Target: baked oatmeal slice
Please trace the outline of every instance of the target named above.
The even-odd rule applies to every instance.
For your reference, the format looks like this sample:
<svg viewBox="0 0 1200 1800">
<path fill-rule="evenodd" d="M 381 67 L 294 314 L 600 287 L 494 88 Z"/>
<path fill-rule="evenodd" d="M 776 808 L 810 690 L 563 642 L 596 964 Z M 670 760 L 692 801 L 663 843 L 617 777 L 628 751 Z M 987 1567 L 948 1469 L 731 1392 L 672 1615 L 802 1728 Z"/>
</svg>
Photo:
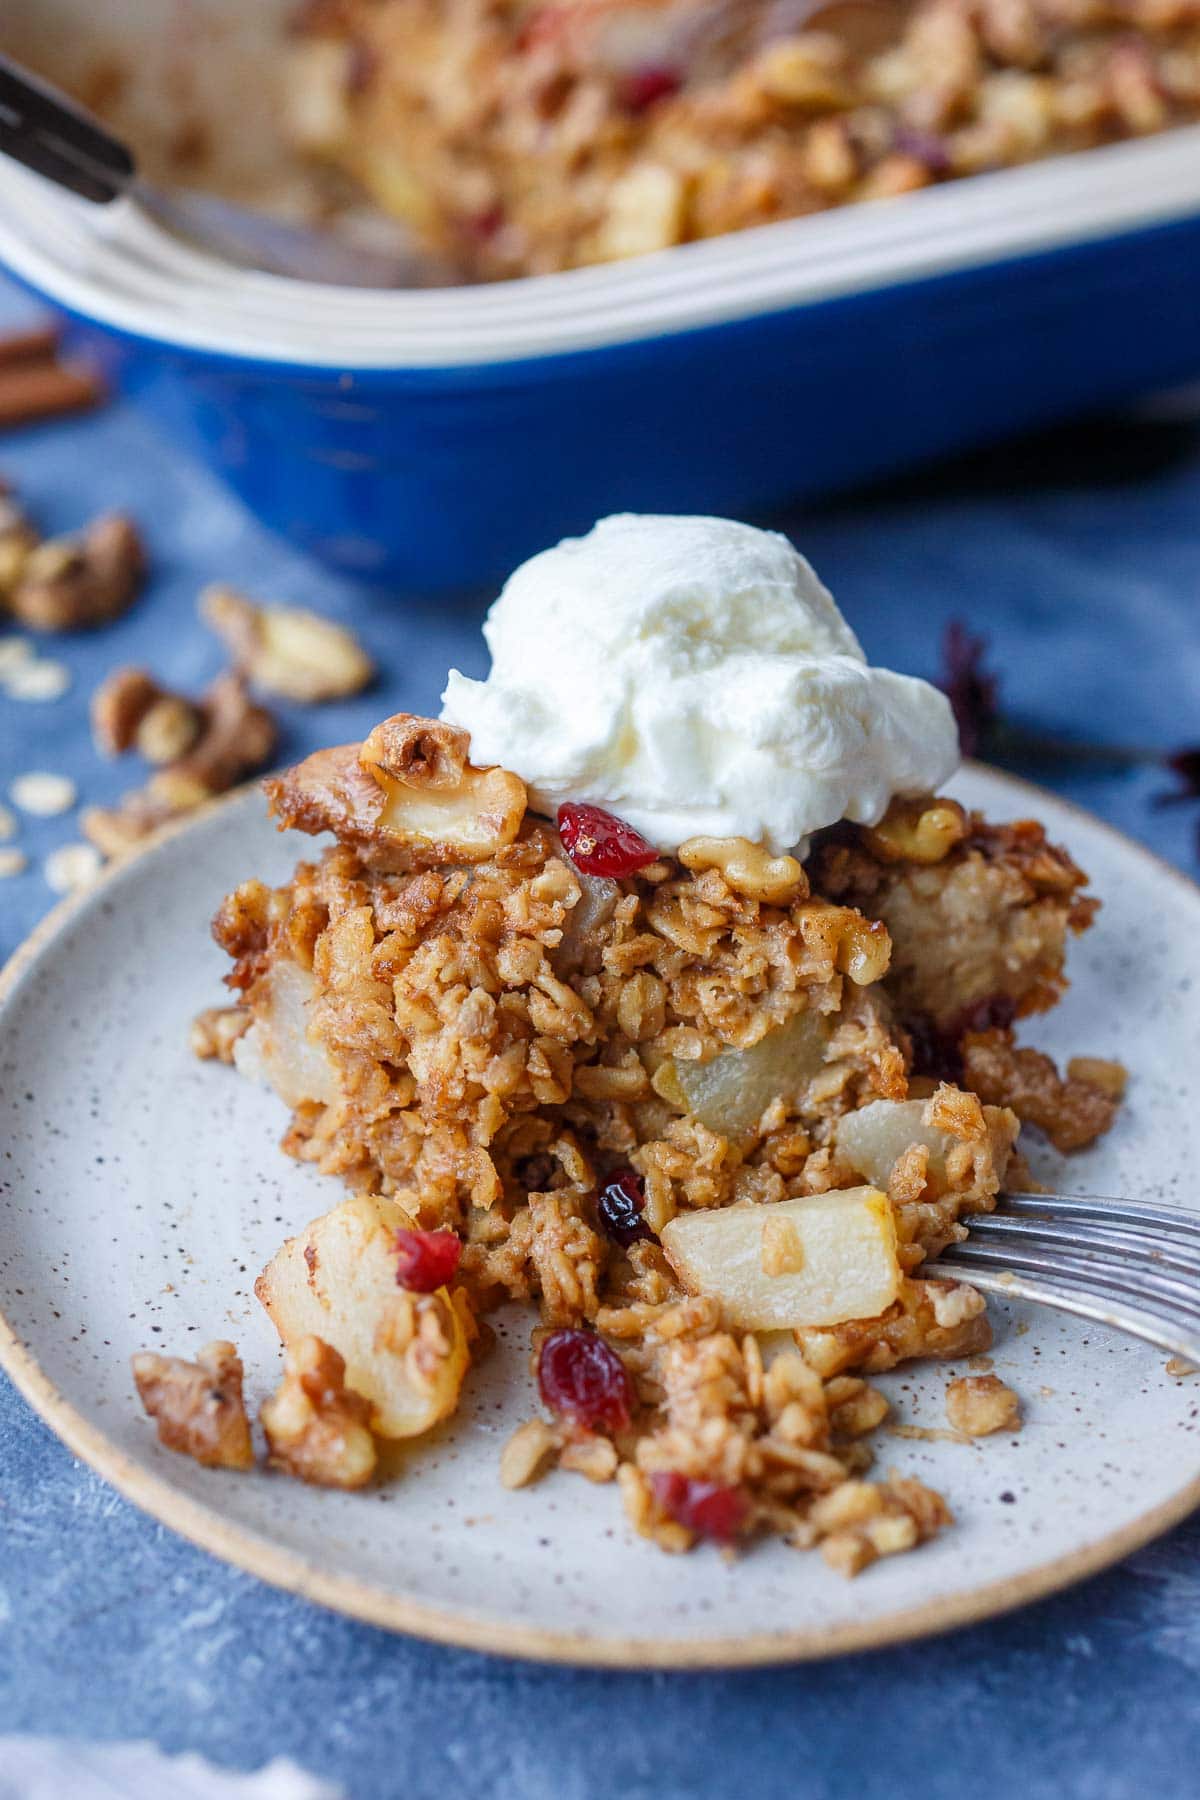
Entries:
<svg viewBox="0 0 1200 1800">
<path fill-rule="evenodd" d="M 258 1286 L 286 1344 L 315 1332 L 341 1354 L 384 1435 L 417 1435 L 455 1405 L 478 1315 L 504 1300 L 531 1302 L 569 1365 L 576 1341 L 589 1367 L 614 1357 L 630 1401 L 609 1417 L 551 1403 L 555 1424 L 531 1427 L 505 1464 L 514 1486 L 553 1462 L 599 1481 L 618 1478 L 632 1522 L 668 1549 L 774 1529 L 799 1545 L 830 1542 L 829 1561 L 849 1572 L 931 1534 L 949 1515 L 929 1490 L 865 1482 L 866 1436 L 886 1410 L 858 1375 L 915 1356 L 966 1356 L 989 1342 L 983 1300 L 966 1286 L 921 1280 L 919 1266 L 995 1202 L 1018 1134 L 1015 1114 L 952 1082 L 910 1081 L 909 1000 L 921 978 L 923 935 L 895 974 L 893 896 L 927 882 L 931 907 L 967 878 L 994 908 L 994 933 L 1011 944 L 1014 912 L 1045 920 L 1023 978 L 1025 1000 L 1053 1000 L 1067 931 L 1088 923 L 1075 867 L 1020 828 L 993 834 L 948 802 L 925 802 L 874 830 L 827 833 L 805 866 L 738 840 L 691 840 L 671 857 L 643 848 L 624 875 L 590 874 L 578 831 L 533 815 L 515 774 L 472 766 L 464 731 L 398 714 L 357 745 L 320 753 L 265 785 L 279 823 L 336 840 L 280 889 L 250 880 L 228 897 L 213 923 L 239 1000 L 233 1058 L 245 1073 L 267 1078 L 293 1112 L 284 1147 L 359 1192 L 284 1248 Z M 452 1283 L 426 1303 L 404 1292 L 399 1238 L 451 1232 L 464 1246 Z M 977 908 L 952 965 L 974 980 L 991 951 Z M 765 1368 L 755 1331 L 792 1328 L 800 1353 Z M 353 1231 L 370 1237 L 371 1262 L 353 1252 Z"/>
</svg>

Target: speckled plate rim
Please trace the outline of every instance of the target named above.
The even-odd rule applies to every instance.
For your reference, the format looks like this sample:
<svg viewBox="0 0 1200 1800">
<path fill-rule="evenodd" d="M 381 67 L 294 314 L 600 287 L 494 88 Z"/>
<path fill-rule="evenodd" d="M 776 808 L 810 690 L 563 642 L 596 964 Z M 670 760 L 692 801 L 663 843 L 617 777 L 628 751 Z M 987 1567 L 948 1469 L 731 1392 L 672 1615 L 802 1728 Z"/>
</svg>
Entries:
<svg viewBox="0 0 1200 1800">
<path fill-rule="evenodd" d="M 542 1629 L 439 1609 L 324 1570 L 180 1493 L 170 1481 L 143 1468 L 85 1419 L 48 1377 L 0 1311 L 0 1365 L 29 1404 L 70 1450 L 132 1503 L 197 1546 L 270 1584 L 363 1622 L 458 1648 L 549 1663 L 627 1669 L 722 1669 L 815 1660 L 885 1647 L 977 1623 L 1042 1598 L 1106 1569 L 1178 1524 L 1200 1505 L 1200 1472 L 1169 1498 L 1115 1532 L 1030 1570 L 870 1620 L 828 1628 L 682 1641 Z M 252 791 L 245 786 L 155 834 L 138 853 L 110 866 L 92 886 L 57 903 L 0 971 L 0 1016 L 20 981 L 47 954 L 67 925 L 113 888 L 136 876 L 163 845 L 211 820 Z M 984 765 L 965 765 L 1008 787 L 1025 808 L 1049 804 L 1104 834 L 1200 905 L 1200 885 L 1155 853 L 1084 809 L 1025 780 Z"/>
</svg>

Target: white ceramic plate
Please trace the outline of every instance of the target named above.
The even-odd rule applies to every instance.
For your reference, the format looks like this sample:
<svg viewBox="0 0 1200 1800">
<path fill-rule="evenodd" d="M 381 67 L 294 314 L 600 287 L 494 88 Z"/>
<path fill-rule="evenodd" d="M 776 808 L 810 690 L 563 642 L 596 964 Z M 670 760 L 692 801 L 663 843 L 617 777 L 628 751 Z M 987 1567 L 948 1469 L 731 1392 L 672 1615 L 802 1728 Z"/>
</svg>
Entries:
<svg viewBox="0 0 1200 1800">
<path fill-rule="evenodd" d="M 681 1560 L 664 1556 L 626 1530 L 616 1493 L 562 1473 L 515 1495 L 498 1487 L 496 1461 L 508 1432 L 533 1410 L 522 1318 L 503 1323 L 502 1351 L 470 1380 L 462 1412 L 387 1485 L 360 1496 L 310 1490 L 283 1478 L 206 1471 L 159 1446 L 130 1389 L 129 1354 L 146 1346 L 185 1354 L 217 1335 L 239 1343 L 255 1403 L 277 1376 L 277 1343 L 251 1292 L 254 1275 L 283 1237 L 337 1200 L 336 1186 L 280 1154 L 281 1105 L 225 1068 L 193 1062 L 186 1043 L 190 1016 L 219 997 L 223 963 L 206 923 L 224 892 L 251 873 L 282 880 L 300 846 L 272 832 L 253 792 L 218 807 L 56 914 L 13 962 L 0 985 L 0 1193 L 0 1360 L 64 1440 L 141 1506 L 214 1552 L 284 1586 L 381 1624 L 479 1648 L 582 1662 L 669 1665 L 765 1662 L 865 1647 L 974 1619 L 1067 1583 L 1129 1551 L 1200 1503 L 1196 1383 L 1168 1375 L 1161 1353 L 1052 1314 L 993 1304 L 996 1369 L 1025 1399 L 1025 1431 L 972 1445 L 901 1437 L 880 1440 L 881 1460 L 930 1481 L 949 1496 L 959 1523 L 934 1544 L 846 1582 L 815 1557 L 770 1543 L 730 1564 L 708 1549 Z M 1027 1035 L 1053 1051 L 1117 1054 L 1134 1070 L 1130 1101 L 1113 1136 L 1061 1176 L 1075 1188 L 1197 1204 L 1193 1173 L 1200 1161 L 1200 890 L 1095 820 L 993 773 L 970 770 L 956 790 L 997 818 L 1035 811 L 1092 873 L 1105 910 L 1073 958 L 1075 983 L 1062 1009 Z M 928 1365 L 883 1379 L 902 1423 L 941 1427 L 946 1368 Z"/>
</svg>

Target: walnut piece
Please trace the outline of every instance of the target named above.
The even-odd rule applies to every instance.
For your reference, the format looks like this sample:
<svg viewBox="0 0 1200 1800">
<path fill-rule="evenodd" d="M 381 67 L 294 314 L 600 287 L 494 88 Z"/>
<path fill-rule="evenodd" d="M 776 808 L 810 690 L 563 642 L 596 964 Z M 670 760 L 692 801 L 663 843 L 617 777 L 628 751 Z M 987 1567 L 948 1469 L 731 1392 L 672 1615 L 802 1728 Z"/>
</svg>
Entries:
<svg viewBox="0 0 1200 1800">
<path fill-rule="evenodd" d="M 424 718 L 416 715 L 396 714 L 376 725 L 369 734 L 359 750 L 359 760 L 382 785 L 389 779 L 410 787 L 451 791 L 460 787 L 468 768 L 470 741 L 466 732 L 443 721 Z"/>
<path fill-rule="evenodd" d="M 48 540 L 28 552 L 7 598 L 10 610 L 21 623 L 33 629 L 56 632 L 92 627 L 118 618 L 136 598 L 144 579 L 146 564 L 141 538 L 131 518 L 115 512 L 95 519 L 80 535 Z"/>
<path fill-rule="evenodd" d="M 349 1489 L 361 1488 L 372 1476 L 377 1462 L 376 1443 L 368 1425 L 372 1407 L 366 1399 L 345 1385 L 345 1360 L 336 1350 L 315 1335 L 297 1339 L 287 1350 L 281 1386 L 260 1408 L 260 1418 L 269 1444 L 269 1464 L 309 1484 Z"/>
<path fill-rule="evenodd" d="M 678 860 L 689 870 L 718 869 L 731 890 L 754 900 L 776 906 L 786 906 L 808 897 L 809 887 L 803 866 L 791 855 L 772 857 L 762 846 L 740 837 L 721 839 L 700 836 L 686 840 L 678 849 Z"/>
<path fill-rule="evenodd" d="M 902 799 L 896 798 L 877 826 L 864 828 L 862 835 L 867 848 L 883 862 L 908 861 L 926 865 L 938 863 L 967 835 L 968 823 L 966 812 L 957 802 L 944 798 Z"/>
<path fill-rule="evenodd" d="M 488 860 L 516 838 L 526 811 L 526 788 L 517 776 L 500 768 L 479 769 L 467 762 L 464 735 L 438 721 L 399 714 L 377 726 L 362 746 L 348 745 L 317 752 L 292 769 L 264 783 L 272 812 L 282 828 L 293 827 L 312 834 L 331 830 L 343 844 L 354 847 L 368 868 L 392 872 Z"/>
<path fill-rule="evenodd" d="M 91 705 L 91 719 L 94 742 L 101 752 L 112 757 L 135 749 L 149 762 L 159 767 L 175 761 L 192 748 L 203 726 L 202 710 L 184 697 L 161 687 L 146 670 L 127 665 L 113 671 L 94 693 Z"/>
<path fill-rule="evenodd" d="M 156 1424 L 159 1440 L 169 1449 L 191 1456 L 203 1466 L 248 1470 L 254 1462 L 250 1428 L 243 1396 L 243 1366 L 233 1344 L 219 1339 L 201 1350 L 195 1363 L 146 1352 L 132 1357 L 133 1376 L 144 1408 Z"/>
<path fill-rule="evenodd" d="M 217 583 L 205 589 L 200 598 L 200 616 L 226 644 L 235 668 L 263 691 L 295 702 L 310 703 L 351 696 L 366 687 L 375 675 L 373 665 L 349 630 L 308 610 L 278 606 L 260 606 L 229 587 Z"/>
<path fill-rule="evenodd" d="M 1021 1429 L 1022 1422 L 1019 1396 L 993 1373 L 955 1379 L 948 1386 L 946 1392 L 946 1414 L 952 1428 L 972 1437 L 984 1436 L 1001 1431 Z"/>
<path fill-rule="evenodd" d="M 195 709 L 199 730 L 187 751 L 156 771 L 145 788 L 127 793 L 117 808 L 88 808 L 81 816 L 81 828 L 87 838 L 109 858 L 125 854 L 160 827 L 237 784 L 269 760 L 278 734 L 273 716 L 251 699 L 242 678 L 227 671 L 212 683 Z M 109 678 L 93 706 L 93 725 L 101 742 L 117 745 L 138 741 L 138 694 L 146 694 L 140 670 L 127 670 Z M 153 717 L 159 703 L 152 703 L 141 724 Z"/>
</svg>

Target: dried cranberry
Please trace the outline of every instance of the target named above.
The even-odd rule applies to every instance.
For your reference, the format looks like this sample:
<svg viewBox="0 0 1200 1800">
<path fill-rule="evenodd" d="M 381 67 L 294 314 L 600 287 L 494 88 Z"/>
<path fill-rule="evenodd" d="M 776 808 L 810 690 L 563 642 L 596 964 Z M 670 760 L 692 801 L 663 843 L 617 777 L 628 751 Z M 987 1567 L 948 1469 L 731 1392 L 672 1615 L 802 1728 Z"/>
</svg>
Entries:
<svg viewBox="0 0 1200 1800">
<path fill-rule="evenodd" d="M 650 1484 L 658 1505 L 675 1520 L 699 1535 L 723 1543 L 731 1543 L 744 1527 L 749 1510 L 747 1497 L 741 1489 L 714 1482 L 689 1478 L 676 1470 L 651 1474 Z"/>
<path fill-rule="evenodd" d="M 926 1015 L 915 1015 L 905 1021 L 912 1045 L 912 1073 L 957 1085 L 963 1081 L 962 1039 L 969 1033 L 979 1033 L 995 1029 L 1008 1030 L 1016 1019 L 1016 1003 L 1006 995 L 996 994 L 981 999 L 961 1011 L 946 1025 L 938 1026 Z"/>
<path fill-rule="evenodd" d="M 428 1230 L 401 1228 L 395 1233 L 394 1246 L 397 1257 L 397 1285 L 411 1292 L 430 1293 L 450 1281 L 458 1269 L 462 1248 L 461 1241 L 454 1232 L 447 1230 Z"/>
<path fill-rule="evenodd" d="M 579 870 L 586 874 L 612 878 L 629 876 L 658 859 L 658 852 L 633 828 L 602 808 L 585 803 L 566 803 L 559 807 L 557 818 L 559 834 L 570 858 Z"/>
<path fill-rule="evenodd" d="M 951 160 L 945 141 L 935 133 L 900 123 L 894 131 L 893 146 L 896 150 L 908 155 L 920 162 L 935 176 L 945 176 L 951 172 Z"/>
<path fill-rule="evenodd" d="M 660 100 L 674 95 L 682 87 L 682 79 L 678 71 L 664 65 L 647 65 L 626 75 L 619 85 L 619 101 L 626 110 L 635 114 L 641 113 Z"/>
<path fill-rule="evenodd" d="M 461 223 L 468 238 L 483 243 L 494 237 L 506 221 L 504 208 L 497 202 L 483 208 L 473 214 L 465 216 Z"/>
<path fill-rule="evenodd" d="M 613 1175 L 600 1191 L 597 1206 L 600 1222 L 607 1235 L 620 1245 L 627 1246 L 638 1240 L 657 1241 L 656 1235 L 642 1216 L 645 1203 L 644 1187 L 640 1176 L 631 1168 Z"/>
<path fill-rule="evenodd" d="M 617 1353 L 595 1332 L 563 1327 L 549 1334 L 543 1342 L 538 1363 L 538 1381 L 542 1399 L 551 1410 L 584 1428 L 616 1430 L 628 1426 L 633 1398 L 629 1376 Z"/>
</svg>

